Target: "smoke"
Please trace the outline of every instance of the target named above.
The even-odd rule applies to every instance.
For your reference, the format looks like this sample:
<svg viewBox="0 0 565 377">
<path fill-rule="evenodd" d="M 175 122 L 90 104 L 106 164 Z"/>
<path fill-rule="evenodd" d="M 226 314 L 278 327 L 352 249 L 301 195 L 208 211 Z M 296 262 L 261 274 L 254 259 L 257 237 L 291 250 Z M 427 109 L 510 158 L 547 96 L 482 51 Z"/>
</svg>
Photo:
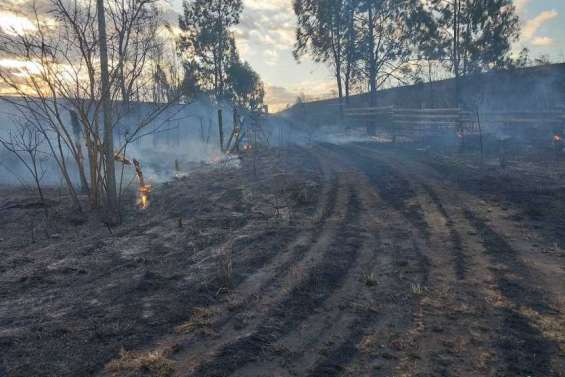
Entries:
<svg viewBox="0 0 565 377">
<path fill-rule="evenodd" d="M 191 169 L 220 155 L 218 117 L 218 108 L 222 108 L 225 139 L 229 136 L 233 128 L 232 113 L 234 109 L 227 103 L 215 104 L 205 99 L 199 99 L 193 103 L 184 105 L 173 105 L 161 114 L 140 133 L 140 137 L 129 143 L 125 149 L 125 155 L 128 160 L 136 159 L 141 162 L 144 175 L 149 183 L 157 183 L 171 180 L 177 173 L 189 173 Z M 17 185 L 22 183 L 31 184 L 32 178 L 22 162 L 0 145 L 0 184 Z M 135 129 L 150 109 L 148 104 L 134 104 L 131 111 L 120 119 L 115 128 L 115 145 L 123 145 L 126 133 Z M 41 168 L 46 170 L 41 183 L 46 186 L 57 186 L 63 183 L 59 169 L 54 159 L 50 157 L 48 145 L 46 144 L 41 147 L 43 159 Z M 0 100 L 0 136 L 7 137 L 11 131 L 15 133 L 21 120 L 17 117 L 12 104 Z M 116 169 L 118 181 L 123 177 L 124 185 L 136 178 L 134 168 L 117 162 Z M 71 178 L 75 183 L 79 183 L 78 169 L 67 150 L 66 164 L 70 167 Z M 71 130 L 71 119 L 70 114 L 66 119 Z M 83 144 L 83 153 L 86 153 L 86 148 Z M 54 136 L 51 141 L 55 142 Z"/>
</svg>

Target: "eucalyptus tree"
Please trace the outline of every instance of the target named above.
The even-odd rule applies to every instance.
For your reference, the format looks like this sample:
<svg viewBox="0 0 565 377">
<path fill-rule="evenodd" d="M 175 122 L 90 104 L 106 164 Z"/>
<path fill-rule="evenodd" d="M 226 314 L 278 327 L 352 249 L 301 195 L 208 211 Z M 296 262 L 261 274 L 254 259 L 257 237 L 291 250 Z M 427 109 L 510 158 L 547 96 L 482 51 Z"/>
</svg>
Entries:
<svg viewBox="0 0 565 377">
<path fill-rule="evenodd" d="M 263 102 L 265 94 L 264 87 L 259 75 L 255 72 L 248 62 L 234 61 L 228 69 L 228 81 L 230 98 L 239 106 L 254 112 L 256 111 L 260 111 L 263 106 Z"/>
<path fill-rule="evenodd" d="M 296 41 L 293 53 L 296 60 L 306 55 L 311 56 L 315 62 L 322 62 L 328 64 L 332 69 L 336 84 L 341 109 L 343 104 L 344 92 L 348 99 L 351 80 L 354 70 L 355 58 L 359 55 L 355 53 L 357 45 L 356 40 L 357 35 L 356 31 L 355 16 L 358 0 L 330 0 L 326 1 L 308 0 L 294 0 L 293 6 L 298 22 L 296 33 Z"/>
<path fill-rule="evenodd" d="M 238 24 L 243 7 L 242 0 L 184 0 L 183 5 L 183 13 L 179 18 L 179 26 L 183 33 L 181 39 L 179 49 L 191 66 L 198 69 L 200 78 L 204 80 L 208 77 L 212 78 L 211 82 L 203 82 L 202 85 L 210 86 L 216 98 L 220 99 L 224 96 L 226 79 L 226 71 L 230 64 L 230 55 L 234 53 L 235 45 L 230 28 Z"/>
<path fill-rule="evenodd" d="M 420 0 L 361 0 L 359 9 L 362 13 L 361 28 L 362 52 L 369 92 L 369 106 L 377 106 L 377 90 L 391 80 L 403 83 L 407 82 L 405 76 L 410 73 L 409 63 L 415 59 L 416 41 L 420 31 L 421 4 Z"/>
<path fill-rule="evenodd" d="M 425 5 L 432 14 L 437 26 L 433 28 L 437 31 L 431 40 L 435 43 L 434 51 L 444 58 L 447 63 L 447 67 L 452 73 L 455 79 L 455 96 L 457 104 L 462 104 L 462 80 L 469 75 L 507 66 L 510 61 L 512 43 L 518 39 L 520 30 L 519 20 L 512 0 L 428 0 Z"/>
</svg>

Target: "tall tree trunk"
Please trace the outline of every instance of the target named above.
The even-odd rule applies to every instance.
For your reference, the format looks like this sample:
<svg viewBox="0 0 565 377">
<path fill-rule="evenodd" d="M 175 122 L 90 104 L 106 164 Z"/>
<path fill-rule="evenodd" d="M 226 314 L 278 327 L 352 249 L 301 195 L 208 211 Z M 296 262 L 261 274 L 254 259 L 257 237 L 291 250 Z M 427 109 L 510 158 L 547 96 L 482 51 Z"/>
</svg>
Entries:
<svg viewBox="0 0 565 377">
<path fill-rule="evenodd" d="M 113 130 L 111 114 L 111 97 L 109 79 L 108 57 L 104 2 L 102 0 L 97 0 L 98 24 L 98 28 L 100 44 L 100 63 L 101 69 L 102 107 L 104 119 L 104 148 L 106 191 L 106 209 L 108 217 L 107 221 L 113 224 L 119 221 L 119 216 L 117 205 L 117 196 L 115 172 L 113 142 Z"/>
<path fill-rule="evenodd" d="M 334 51 L 335 72 L 337 84 L 339 105 L 339 114 L 340 120 L 343 120 L 343 93 L 342 70 L 343 57 L 342 36 L 343 21 L 342 14 L 343 11 L 342 6 L 343 5 L 341 1 L 337 1 L 335 5 L 334 14 L 334 22 L 335 26 L 333 39 Z"/>
<path fill-rule="evenodd" d="M 346 69 L 344 81 L 345 91 L 345 104 L 349 107 L 350 101 L 350 89 L 352 72 L 354 55 L 354 12 L 353 8 L 349 5 L 350 9 L 348 11 L 348 28 L 346 64 Z"/>
<path fill-rule="evenodd" d="M 336 79 L 338 91 L 339 111 L 340 120 L 341 119 L 343 119 L 343 87 L 341 75 L 341 69 L 340 64 L 336 65 Z"/>
<path fill-rule="evenodd" d="M 460 20 L 460 0 L 454 0 L 453 28 L 453 66 L 455 78 L 455 98 L 456 106 L 459 107 L 461 103 L 461 92 L 460 61 L 460 42 L 459 38 Z"/>
<path fill-rule="evenodd" d="M 370 88 L 369 105 L 370 107 L 374 107 L 376 105 L 377 95 L 377 88 L 376 79 L 377 73 L 375 52 L 374 29 L 373 10 L 372 5 L 369 5 L 368 10 L 369 43 L 368 49 L 369 51 L 369 84 Z M 369 135 L 374 136 L 376 133 L 376 128 L 375 119 L 369 122 L 367 127 L 367 131 Z"/>
<path fill-rule="evenodd" d="M 375 106 L 376 104 L 377 87 L 376 80 L 376 61 L 375 52 L 374 31 L 374 27 L 373 12 L 372 5 L 369 5 L 368 9 L 369 15 L 368 25 L 369 29 L 369 44 L 368 48 L 369 52 L 369 83 L 370 89 L 369 106 Z"/>
<path fill-rule="evenodd" d="M 218 75 L 218 84 L 217 91 L 218 99 L 223 97 L 224 87 L 223 63 L 223 59 L 225 51 L 224 42 L 224 31 L 222 15 L 222 0 L 219 0 L 218 5 L 218 61 L 217 65 Z"/>
</svg>

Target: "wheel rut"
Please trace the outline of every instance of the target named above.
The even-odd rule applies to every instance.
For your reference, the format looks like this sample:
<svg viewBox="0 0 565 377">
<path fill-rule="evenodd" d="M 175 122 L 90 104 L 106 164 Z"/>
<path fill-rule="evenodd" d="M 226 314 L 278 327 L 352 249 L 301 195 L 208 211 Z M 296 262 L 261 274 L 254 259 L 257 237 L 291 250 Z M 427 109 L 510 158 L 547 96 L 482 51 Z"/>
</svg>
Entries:
<svg viewBox="0 0 565 377">
<path fill-rule="evenodd" d="M 355 222 L 358 215 L 358 199 L 354 193 L 350 193 L 348 197 L 347 208 L 344 218 L 340 223 L 332 241 L 325 250 L 323 259 L 309 270 L 303 280 L 293 287 L 284 298 L 270 309 L 264 319 L 254 331 L 239 338 L 223 346 L 213 359 L 200 365 L 191 376 L 227 376 L 259 358 L 274 352 L 271 345 L 297 327 L 301 322 L 305 320 L 329 298 L 335 290 L 339 288 L 356 258 L 361 241 L 356 230 L 351 224 Z"/>
<path fill-rule="evenodd" d="M 389 163 L 398 171 L 403 172 L 419 185 L 445 219 L 445 224 L 449 230 L 449 248 L 454 256 L 455 279 L 447 280 L 454 289 L 452 293 L 437 296 L 438 302 L 428 315 L 430 328 L 434 322 L 450 324 L 449 316 L 443 319 L 436 309 L 450 307 L 457 312 L 458 328 L 466 326 L 471 330 L 466 334 L 448 326 L 451 330 L 441 332 L 452 334 L 447 341 L 456 348 L 465 348 L 465 344 L 474 344 L 481 352 L 468 352 L 460 364 L 464 369 L 453 366 L 443 355 L 435 364 L 445 364 L 449 369 L 436 369 L 439 374 L 470 375 L 480 369 L 485 373 L 490 370 L 503 375 L 531 375 L 554 376 L 564 363 L 558 355 L 563 346 L 554 338 L 555 326 L 546 326 L 551 317 L 559 324 L 560 314 L 548 292 L 536 287 L 535 282 L 543 279 L 530 267 L 526 264 L 506 238 L 495 231 L 479 213 L 476 199 L 459 196 L 457 191 L 441 183 L 440 179 L 421 163 L 416 163 L 393 153 L 368 151 Z M 437 341 L 446 340 L 444 335 L 432 334 L 430 338 Z M 440 284 L 430 288 L 435 290 L 447 284 Z M 434 358 L 442 355 L 437 353 L 428 357 Z M 467 275 L 472 276 L 471 281 L 467 281 Z"/>
</svg>

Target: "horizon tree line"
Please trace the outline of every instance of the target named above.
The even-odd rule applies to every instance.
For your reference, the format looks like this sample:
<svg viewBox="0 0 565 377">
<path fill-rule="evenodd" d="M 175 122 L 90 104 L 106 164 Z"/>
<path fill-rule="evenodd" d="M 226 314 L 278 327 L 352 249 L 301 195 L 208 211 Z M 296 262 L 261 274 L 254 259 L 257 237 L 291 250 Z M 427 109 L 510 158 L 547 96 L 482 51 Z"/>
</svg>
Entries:
<svg viewBox="0 0 565 377">
<path fill-rule="evenodd" d="M 297 18 L 296 41 L 293 54 L 297 60 L 307 56 L 329 67 L 335 79 L 341 114 L 345 105 L 349 105 L 352 91 L 368 93 L 368 106 L 378 106 L 378 90 L 388 84 L 394 83 L 407 84 L 420 81 L 427 66 L 429 79 L 432 69 L 440 69 L 450 73 L 455 82 L 455 100 L 458 105 L 464 105 L 461 94 L 465 79 L 471 75 L 481 72 L 509 67 L 515 64 L 524 64 L 524 51 L 516 61 L 510 57 L 512 43 L 519 38 L 519 20 L 511 0 L 336 0 L 319 1 L 313 0 L 293 0 L 293 7 Z"/>
</svg>

